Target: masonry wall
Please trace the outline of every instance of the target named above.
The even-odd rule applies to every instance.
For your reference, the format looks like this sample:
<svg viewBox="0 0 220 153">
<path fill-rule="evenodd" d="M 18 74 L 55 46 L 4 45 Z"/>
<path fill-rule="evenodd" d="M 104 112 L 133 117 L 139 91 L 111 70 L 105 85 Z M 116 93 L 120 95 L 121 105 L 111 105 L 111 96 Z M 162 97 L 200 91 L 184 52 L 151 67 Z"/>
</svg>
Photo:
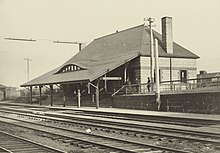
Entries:
<svg viewBox="0 0 220 153">
<path fill-rule="evenodd" d="M 161 77 L 161 81 L 170 81 L 170 63 L 172 66 L 172 80 L 180 80 L 180 71 L 182 70 L 186 70 L 187 72 L 187 79 L 191 79 L 196 78 L 196 72 L 197 74 L 196 65 L 196 59 L 177 58 L 171 58 L 171 60 L 170 62 L 170 58 L 164 57 L 160 57 L 159 60 L 159 66 Z M 150 57 L 142 57 L 144 56 L 140 57 L 140 77 L 141 83 L 146 83 L 147 81 L 147 77 L 150 77 Z"/>
<path fill-rule="evenodd" d="M 220 114 L 220 92 L 211 92 L 209 93 L 189 93 L 177 94 L 161 95 L 161 99 L 162 105 L 161 107 L 162 111 L 178 112 L 193 113 L 217 114 Z M 113 107 L 118 108 L 136 109 L 143 110 L 152 110 L 157 111 L 157 105 L 155 99 L 155 95 L 140 95 L 136 96 L 130 95 L 126 95 L 128 96 L 117 96 L 113 97 Z"/>
</svg>

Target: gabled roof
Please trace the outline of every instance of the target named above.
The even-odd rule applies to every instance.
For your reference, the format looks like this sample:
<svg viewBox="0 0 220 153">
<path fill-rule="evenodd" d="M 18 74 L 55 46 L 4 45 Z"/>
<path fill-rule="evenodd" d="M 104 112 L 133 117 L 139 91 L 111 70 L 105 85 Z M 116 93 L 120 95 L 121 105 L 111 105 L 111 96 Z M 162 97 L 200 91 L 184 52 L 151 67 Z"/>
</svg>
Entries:
<svg viewBox="0 0 220 153">
<path fill-rule="evenodd" d="M 20 86 L 25 86 L 47 84 L 62 83 L 67 82 L 92 81 L 112 70 L 139 56 L 150 56 L 150 36 L 148 26 L 140 25 L 135 27 L 118 32 L 105 36 L 98 38 L 93 41 L 87 46 L 82 50 L 59 67 L 45 74 Z M 161 35 L 154 30 L 154 36 L 159 39 L 159 56 L 163 57 L 192 58 L 199 58 L 198 56 L 187 50 L 174 42 L 174 51 L 173 55 L 167 54 L 161 46 Z M 73 64 L 78 66 L 84 69 L 84 70 L 62 73 L 57 74 L 58 71 L 63 67 L 70 64 Z"/>
<path fill-rule="evenodd" d="M 162 57 L 166 57 L 181 58 L 188 58 L 197 59 L 200 57 L 198 56 L 185 48 L 174 42 L 173 43 L 173 54 L 167 54 L 165 51 L 162 47 L 162 35 L 155 31 L 153 31 L 154 37 L 155 38 L 159 39 L 158 40 L 159 46 L 158 50 L 159 52 L 159 56 Z"/>
<path fill-rule="evenodd" d="M 6 88 L 7 87 L 1 84 L 0 85 L 1 90 L 2 88 Z"/>
</svg>

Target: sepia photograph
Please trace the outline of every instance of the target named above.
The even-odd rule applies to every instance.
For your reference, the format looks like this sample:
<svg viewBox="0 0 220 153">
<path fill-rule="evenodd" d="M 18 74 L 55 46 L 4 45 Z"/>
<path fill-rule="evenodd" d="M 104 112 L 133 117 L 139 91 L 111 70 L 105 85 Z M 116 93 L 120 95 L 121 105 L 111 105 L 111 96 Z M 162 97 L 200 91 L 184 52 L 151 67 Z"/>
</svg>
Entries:
<svg viewBox="0 0 220 153">
<path fill-rule="evenodd" d="M 182 1 L 170 0 L 19 0 L 0 0 L 0 153 L 220 153 L 220 14 L 220 0 L 203 1 L 199 0 L 188 0 Z"/>
</svg>

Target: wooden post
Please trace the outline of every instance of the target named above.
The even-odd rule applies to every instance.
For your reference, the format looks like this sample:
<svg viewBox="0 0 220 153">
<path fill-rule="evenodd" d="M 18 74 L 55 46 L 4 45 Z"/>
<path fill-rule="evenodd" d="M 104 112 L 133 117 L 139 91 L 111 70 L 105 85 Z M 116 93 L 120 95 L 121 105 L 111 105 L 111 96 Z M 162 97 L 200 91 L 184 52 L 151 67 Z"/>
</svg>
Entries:
<svg viewBox="0 0 220 153">
<path fill-rule="evenodd" d="M 32 86 L 30 86 L 30 104 L 33 104 L 32 97 L 33 96 L 32 93 Z"/>
<path fill-rule="evenodd" d="M 3 89 L 3 98 L 5 102 L 7 100 L 6 95 L 7 90 L 6 87 L 4 91 Z"/>
<path fill-rule="evenodd" d="M 128 81 L 127 76 L 127 71 L 128 63 L 126 63 L 124 71 L 124 80 L 125 88 L 125 92 L 126 96 L 128 91 L 127 90 Z"/>
<path fill-rule="evenodd" d="M 105 79 L 104 81 L 104 88 L 106 92 L 107 90 L 107 80 Z M 106 78 L 106 74 L 105 73 L 105 77 Z"/>
<path fill-rule="evenodd" d="M 96 90 L 96 109 L 100 108 L 99 107 L 99 84 L 100 80 L 99 78 L 97 83 Z"/>
<path fill-rule="evenodd" d="M 94 94 L 92 94 L 92 101 L 94 104 L 95 101 Z"/>
<path fill-rule="evenodd" d="M 66 100 L 65 93 L 65 89 L 64 85 L 60 85 L 61 87 L 60 88 L 63 92 L 63 107 L 67 106 L 66 105 Z"/>
<path fill-rule="evenodd" d="M 88 83 L 88 93 L 89 95 L 91 91 L 90 90 L 90 83 Z"/>
<path fill-rule="evenodd" d="M 128 63 L 126 63 L 124 71 L 124 83 L 128 82 L 127 81 L 127 71 Z"/>
<path fill-rule="evenodd" d="M 63 107 L 67 106 L 66 105 L 66 98 L 64 94 L 63 96 Z"/>
<path fill-rule="evenodd" d="M 39 104 L 42 105 L 42 89 L 41 91 L 42 87 L 43 86 L 39 86 Z"/>
<path fill-rule="evenodd" d="M 158 109 L 159 111 L 161 106 L 160 93 L 160 87 L 159 82 L 160 84 L 159 79 L 159 70 L 158 55 L 158 41 L 159 40 L 155 39 L 155 63 L 156 77 L 156 94 L 155 92 L 156 96 L 156 101 L 158 104 Z"/>
<path fill-rule="evenodd" d="M 78 89 L 78 108 L 82 107 L 81 106 L 81 95 L 79 87 Z"/>
<path fill-rule="evenodd" d="M 51 106 L 53 106 L 53 85 L 50 85 L 50 94 L 51 102 Z"/>
<path fill-rule="evenodd" d="M 152 24 L 154 21 L 150 19 L 149 23 L 150 29 L 150 55 L 151 53 L 150 62 L 150 80 L 152 84 L 151 89 L 151 91 L 154 91 L 154 84 L 153 86 L 154 80 L 154 44 L 153 43 L 154 41 L 153 37 L 153 33 Z"/>
<path fill-rule="evenodd" d="M 99 88 L 97 86 L 96 91 L 96 109 L 100 108 L 99 107 Z"/>
</svg>

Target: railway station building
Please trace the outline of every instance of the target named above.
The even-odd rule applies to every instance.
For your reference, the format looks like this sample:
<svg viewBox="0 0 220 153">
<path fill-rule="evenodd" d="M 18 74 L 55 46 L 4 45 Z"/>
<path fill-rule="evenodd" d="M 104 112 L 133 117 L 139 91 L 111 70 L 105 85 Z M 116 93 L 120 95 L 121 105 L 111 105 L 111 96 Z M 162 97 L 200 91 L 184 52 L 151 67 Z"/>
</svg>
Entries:
<svg viewBox="0 0 220 153">
<path fill-rule="evenodd" d="M 124 84 L 146 84 L 150 75 L 150 59 L 151 55 L 150 48 L 150 27 L 143 24 L 121 31 L 117 31 L 113 33 L 93 40 L 93 41 L 62 65 L 20 86 L 28 88 L 32 92 L 32 87 L 38 87 L 40 96 L 39 102 L 42 103 L 41 92 L 42 87 L 47 87 L 50 91 L 51 94 L 50 99 L 52 105 L 55 100 L 62 101 L 63 106 L 67 105 L 86 106 L 86 104 L 94 104 L 97 108 L 111 102 L 112 95 L 120 89 Z M 199 57 L 195 54 L 182 46 L 174 42 L 172 32 L 172 17 L 162 17 L 162 34 L 159 33 L 153 30 L 153 37 L 158 40 L 159 64 L 159 74 L 160 82 L 176 80 L 180 80 L 183 84 L 188 79 L 196 78 L 197 70 L 196 61 Z M 54 90 L 55 87 L 63 91 L 58 94 L 60 98 L 56 98 Z M 139 89 L 143 93 L 148 93 L 147 89 L 144 86 Z M 32 93 L 31 97 L 30 101 L 32 101 Z"/>
</svg>

